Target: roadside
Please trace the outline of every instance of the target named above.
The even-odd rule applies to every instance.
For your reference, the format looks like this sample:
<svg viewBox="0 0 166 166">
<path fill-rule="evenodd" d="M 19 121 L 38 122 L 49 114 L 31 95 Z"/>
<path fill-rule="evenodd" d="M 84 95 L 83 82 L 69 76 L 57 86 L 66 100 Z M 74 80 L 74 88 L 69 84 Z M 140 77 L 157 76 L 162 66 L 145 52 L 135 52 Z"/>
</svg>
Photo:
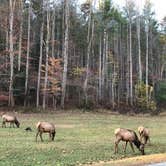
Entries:
<svg viewBox="0 0 166 166">
<path fill-rule="evenodd" d="M 156 163 L 148 165 L 146 166 L 166 166 L 166 162 L 161 162 L 163 163 Z"/>
<path fill-rule="evenodd" d="M 148 155 L 135 157 L 122 159 L 121 160 L 111 161 L 105 162 L 101 161 L 98 163 L 94 163 L 90 165 L 95 166 L 146 166 L 144 165 L 155 163 L 166 162 L 166 153 L 162 153 L 164 154 L 158 154 Z"/>
</svg>

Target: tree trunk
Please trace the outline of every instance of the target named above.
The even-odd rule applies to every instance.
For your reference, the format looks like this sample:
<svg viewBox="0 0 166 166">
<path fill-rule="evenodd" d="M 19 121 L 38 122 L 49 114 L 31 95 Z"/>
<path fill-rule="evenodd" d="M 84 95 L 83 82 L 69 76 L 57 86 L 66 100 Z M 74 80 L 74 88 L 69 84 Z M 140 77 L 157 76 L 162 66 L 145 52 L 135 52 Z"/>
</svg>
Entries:
<svg viewBox="0 0 166 166">
<path fill-rule="evenodd" d="M 55 9 L 53 10 L 52 21 L 52 38 L 51 36 L 52 40 L 51 38 L 52 47 L 52 51 L 51 49 L 52 52 L 51 53 L 52 57 L 55 57 Z"/>
<path fill-rule="evenodd" d="M 146 79 L 146 102 L 148 106 L 148 66 L 149 62 L 148 64 L 149 58 L 149 26 L 147 22 L 146 29 L 146 77 L 145 75 Z"/>
<path fill-rule="evenodd" d="M 50 34 L 50 12 L 48 10 L 50 9 L 47 9 L 47 30 L 46 45 L 46 60 L 45 64 L 46 62 L 45 67 L 45 72 L 44 87 L 43 102 L 43 109 L 47 108 L 46 107 L 46 99 L 47 91 L 48 77 L 48 62 L 49 52 L 49 48 Z"/>
<path fill-rule="evenodd" d="M 87 43 L 88 43 L 87 53 L 87 57 L 86 72 L 86 77 L 84 83 L 84 92 L 85 100 L 85 104 L 87 104 L 88 100 L 87 88 L 88 88 L 89 73 L 90 67 L 90 55 L 92 42 L 93 38 L 94 30 L 94 20 L 92 20 L 92 34 L 90 37 L 91 22 L 91 11 L 90 13 L 89 23 L 88 30 L 88 36 L 87 41 L 88 39 Z"/>
<path fill-rule="evenodd" d="M 130 90 L 129 86 L 130 88 L 129 83 L 129 73 L 130 69 L 129 62 L 129 28 L 127 24 L 127 40 L 126 38 L 127 42 L 127 48 L 125 49 L 127 49 L 126 53 L 127 51 L 126 64 L 126 87 L 127 91 L 126 96 L 126 104 L 129 104 L 129 98 L 130 94 L 129 96 Z"/>
<path fill-rule="evenodd" d="M 143 82 L 142 81 L 142 69 L 141 56 L 141 50 L 140 37 L 140 16 L 138 16 L 137 21 L 137 32 L 138 46 L 138 62 L 139 66 L 138 64 L 139 68 L 138 71 L 139 69 L 139 83 Z"/>
<path fill-rule="evenodd" d="M 30 18 L 31 12 L 31 1 L 29 2 L 28 15 L 28 36 L 27 47 L 26 62 L 26 70 L 25 85 L 25 93 L 24 106 L 26 106 L 27 99 L 28 87 L 29 72 L 29 61 L 30 47 L 30 31 L 31 21 L 30 23 L 31 16 Z"/>
<path fill-rule="evenodd" d="M 5 50 L 7 53 L 9 50 L 9 32 L 7 27 L 6 30 L 6 37 Z M 5 67 L 7 70 L 8 66 L 8 54 L 6 54 L 6 58 L 5 63 L 6 64 Z M 6 18 L 6 28 L 8 24 L 8 18 Z"/>
<path fill-rule="evenodd" d="M 107 33 L 105 29 L 104 30 L 104 34 L 103 41 L 104 39 L 103 44 L 103 50 L 102 65 L 102 99 L 105 100 L 105 71 L 106 67 L 105 69 L 106 63 L 106 39 Z"/>
<path fill-rule="evenodd" d="M 101 102 L 102 96 L 102 42 L 101 35 L 100 33 L 100 37 L 99 50 L 99 88 L 98 92 L 99 94 L 98 93 L 99 101 L 100 102 Z"/>
<path fill-rule="evenodd" d="M 10 12 L 9 15 L 9 46 L 10 62 L 10 77 L 9 92 L 9 106 L 14 106 L 13 88 L 13 83 L 14 67 L 14 53 L 13 44 L 14 46 L 13 41 L 13 26 L 14 14 L 14 10 L 16 1 L 14 0 L 15 1 L 10 0 L 9 3 Z"/>
<path fill-rule="evenodd" d="M 42 61 L 43 53 L 43 33 L 44 25 L 44 21 L 43 21 L 41 26 L 40 35 L 40 56 L 39 60 L 38 75 L 37 90 L 37 96 L 36 103 L 36 107 L 39 107 L 39 103 L 40 93 L 40 86 L 41 72 Z"/>
<path fill-rule="evenodd" d="M 65 29 L 64 44 L 63 54 L 64 66 L 63 71 L 62 86 L 62 90 L 61 103 L 61 107 L 64 108 L 65 97 L 66 93 L 66 88 L 67 76 L 68 60 L 68 49 L 69 33 L 69 0 L 65 0 Z"/>
<path fill-rule="evenodd" d="M 133 73 L 132 58 L 132 38 L 131 25 L 131 21 L 130 19 L 129 28 L 129 58 L 130 72 L 130 104 L 132 107 L 133 103 L 133 77 L 132 79 Z"/>
<path fill-rule="evenodd" d="M 23 26 L 23 17 L 22 19 L 23 15 L 23 7 L 22 0 L 20 0 L 20 25 L 19 40 L 19 46 L 18 61 L 18 71 L 20 71 L 21 64 L 21 60 L 22 48 L 22 40 Z"/>
</svg>

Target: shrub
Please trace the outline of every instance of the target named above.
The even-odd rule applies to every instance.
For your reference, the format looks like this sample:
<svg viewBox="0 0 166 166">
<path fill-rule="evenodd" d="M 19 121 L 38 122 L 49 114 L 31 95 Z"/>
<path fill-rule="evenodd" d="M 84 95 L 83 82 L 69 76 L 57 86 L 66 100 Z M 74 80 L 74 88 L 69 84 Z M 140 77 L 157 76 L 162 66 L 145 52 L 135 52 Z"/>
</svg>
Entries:
<svg viewBox="0 0 166 166">
<path fill-rule="evenodd" d="M 80 104 L 79 107 L 81 109 L 89 110 L 93 110 L 95 106 L 95 104 L 93 100 L 89 99 L 88 99 L 86 103 L 85 99 L 83 99 Z"/>
<path fill-rule="evenodd" d="M 166 82 L 162 81 L 161 81 L 156 84 L 155 93 L 155 97 L 158 105 L 164 105 L 162 104 L 166 103 Z"/>
<path fill-rule="evenodd" d="M 149 85 L 148 86 L 148 87 L 145 86 L 147 85 L 143 83 L 143 82 L 139 84 L 136 84 L 135 88 L 136 104 L 139 108 L 142 111 L 146 111 L 150 110 L 151 111 L 155 111 L 156 109 L 156 103 L 152 97 L 153 89 L 153 87 Z M 148 88 L 148 95 L 149 93 L 148 99 L 147 101 L 146 94 L 146 89 L 147 88 Z"/>
</svg>

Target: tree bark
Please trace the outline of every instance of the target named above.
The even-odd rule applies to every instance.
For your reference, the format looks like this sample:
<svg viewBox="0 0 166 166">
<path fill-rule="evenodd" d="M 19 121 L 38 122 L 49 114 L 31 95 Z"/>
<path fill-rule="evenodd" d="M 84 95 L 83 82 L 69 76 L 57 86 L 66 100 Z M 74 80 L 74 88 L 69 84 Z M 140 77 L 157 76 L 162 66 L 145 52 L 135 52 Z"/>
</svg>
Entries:
<svg viewBox="0 0 166 166">
<path fill-rule="evenodd" d="M 52 21 L 52 38 L 51 36 L 52 40 L 51 38 L 52 48 L 51 53 L 52 57 L 55 57 L 55 9 L 53 10 Z"/>
<path fill-rule="evenodd" d="M 129 58 L 130 72 L 130 104 L 132 107 L 133 103 L 133 77 L 132 79 L 133 73 L 132 58 L 132 39 L 131 24 L 131 20 L 130 18 L 129 27 Z"/>
<path fill-rule="evenodd" d="M 28 15 L 28 36 L 27 47 L 26 62 L 26 69 L 25 84 L 25 93 L 24 106 L 26 106 L 27 99 L 28 87 L 29 72 L 29 61 L 30 47 L 30 33 L 31 19 L 30 21 L 31 17 L 31 1 L 29 2 Z"/>
<path fill-rule="evenodd" d="M 69 34 L 69 0 L 65 0 L 65 29 L 64 44 L 63 54 L 64 66 L 63 71 L 62 86 L 62 90 L 61 103 L 61 107 L 64 108 L 65 97 L 66 93 L 66 89 L 67 77 L 68 61 L 68 50 Z"/>
<path fill-rule="evenodd" d="M 46 107 L 46 99 L 47 91 L 48 77 L 48 62 L 49 52 L 49 48 L 50 34 L 50 11 L 48 11 L 50 9 L 47 9 L 47 31 L 46 44 L 46 60 L 45 64 L 46 62 L 45 67 L 45 72 L 44 87 L 43 102 L 43 109 L 47 108 Z"/>
<path fill-rule="evenodd" d="M 21 60 L 22 48 L 22 40 L 23 26 L 23 17 L 22 19 L 23 15 L 23 7 L 22 0 L 20 0 L 20 25 L 19 40 L 19 46 L 18 61 L 18 71 L 20 71 L 21 64 Z"/>
<path fill-rule="evenodd" d="M 6 29 L 6 38 L 5 49 L 7 53 L 9 50 L 9 32 L 7 27 Z M 8 67 L 8 54 L 6 54 L 6 60 L 5 61 L 6 65 L 5 66 L 7 70 Z M 8 24 L 8 18 L 6 18 L 6 28 Z"/>
<path fill-rule="evenodd" d="M 145 75 L 146 82 L 145 80 L 146 86 L 146 102 L 148 106 L 148 67 L 149 61 L 148 63 L 149 59 L 149 26 L 147 21 L 146 30 L 146 77 Z"/>
<path fill-rule="evenodd" d="M 40 56 L 39 60 L 38 75 L 37 90 L 37 96 L 36 103 L 36 107 L 39 107 L 39 103 L 40 93 L 40 86 L 41 72 L 42 61 L 43 55 L 43 33 L 44 25 L 44 21 L 43 21 L 41 26 L 40 35 Z"/>
<path fill-rule="evenodd" d="M 141 56 L 141 49 L 140 36 L 140 16 L 138 16 L 137 21 L 137 32 L 138 46 L 138 62 L 139 66 L 138 64 L 139 68 L 139 83 L 143 82 L 142 81 L 142 69 Z"/>
<path fill-rule="evenodd" d="M 100 37 L 99 50 L 99 88 L 98 92 L 99 94 L 98 93 L 99 101 L 100 102 L 101 102 L 102 96 L 102 40 L 101 35 L 100 33 Z"/>
<path fill-rule="evenodd" d="M 105 76 L 106 71 L 105 73 L 106 70 L 106 66 L 105 68 L 106 64 L 106 39 L 107 33 L 105 28 L 104 30 L 103 45 L 103 50 L 102 65 L 102 99 L 105 100 L 105 78 L 106 74 Z"/>
<path fill-rule="evenodd" d="M 90 15 L 89 21 L 88 32 L 88 36 L 87 41 L 88 39 L 87 43 L 88 43 L 87 53 L 87 57 L 86 72 L 86 77 L 84 83 L 84 92 L 85 100 L 85 104 L 87 104 L 88 100 L 88 96 L 87 92 L 89 77 L 90 63 L 90 55 L 92 42 L 94 31 L 94 20 L 91 19 L 91 17 Z M 92 20 L 92 33 L 90 37 L 91 22 Z M 91 15 L 91 11 L 90 14 Z"/>
<path fill-rule="evenodd" d="M 10 77 L 9 92 L 9 106 L 14 106 L 13 88 L 13 83 L 14 67 L 14 53 L 13 44 L 14 46 L 13 41 L 13 26 L 14 16 L 14 12 L 16 0 L 12 1 L 13 0 L 9 0 L 9 11 L 10 9 L 9 18 L 9 47 L 10 63 Z"/>
</svg>

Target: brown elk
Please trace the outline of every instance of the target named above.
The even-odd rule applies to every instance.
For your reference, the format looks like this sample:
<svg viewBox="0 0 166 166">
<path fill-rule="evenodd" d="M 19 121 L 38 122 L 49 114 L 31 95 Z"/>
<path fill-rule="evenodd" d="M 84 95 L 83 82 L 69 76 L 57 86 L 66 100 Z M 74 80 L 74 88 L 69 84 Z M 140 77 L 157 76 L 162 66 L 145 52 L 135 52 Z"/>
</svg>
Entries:
<svg viewBox="0 0 166 166">
<path fill-rule="evenodd" d="M 50 140 L 54 141 L 54 138 L 56 133 L 55 129 L 55 125 L 51 123 L 47 122 L 38 122 L 36 126 L 37 130 L 36 139 L 37 142 L 37 138 L 39 134 L 42 142 L 43 141 L 42 134 L 43 133 L 49 133 Z"/>
<path fill-rule="evenodd" d="M 122 128 L 118 128 L 114 130 L 116 131 L 114 132 L 116 137 L 115 144 L 115 153 L 119 152 L 118 151 L 118 145 L 120 141 L 125 141 L 126 143 L 125 142 L 124 152 L 126 152 L 127 143 L 129 142 L 131 147 L 134 153 L 134 151 L 133 142 L 135 146 L 141 151 L 142 155 L 144 155 L 144 144 L 142 144 L 138 138 L 136 133 L 132 130 Z"/>
<path fill-rule="evenodd" d="M 140 140 L 142 143 L 142 140 L 144 144 L 146 144 L 148 140 L 150 143 L 150 133 L 148 129 L 142 126 L 139 126 L 138 128 L 138 132 L 140 136 Z"/>
<path fill-rule="evenodd" d="M 3 114 L 2 117 L 2 127 L 6 127 L 6 123 L 10 123 L 10 128 L 12 124 L 13 128 L 14 127 L 14 123 L 18 128 L 20 127 L 20 123 L 17 119 L 16 116 L 9 115 L 5 114 Z"/>
</svg>

